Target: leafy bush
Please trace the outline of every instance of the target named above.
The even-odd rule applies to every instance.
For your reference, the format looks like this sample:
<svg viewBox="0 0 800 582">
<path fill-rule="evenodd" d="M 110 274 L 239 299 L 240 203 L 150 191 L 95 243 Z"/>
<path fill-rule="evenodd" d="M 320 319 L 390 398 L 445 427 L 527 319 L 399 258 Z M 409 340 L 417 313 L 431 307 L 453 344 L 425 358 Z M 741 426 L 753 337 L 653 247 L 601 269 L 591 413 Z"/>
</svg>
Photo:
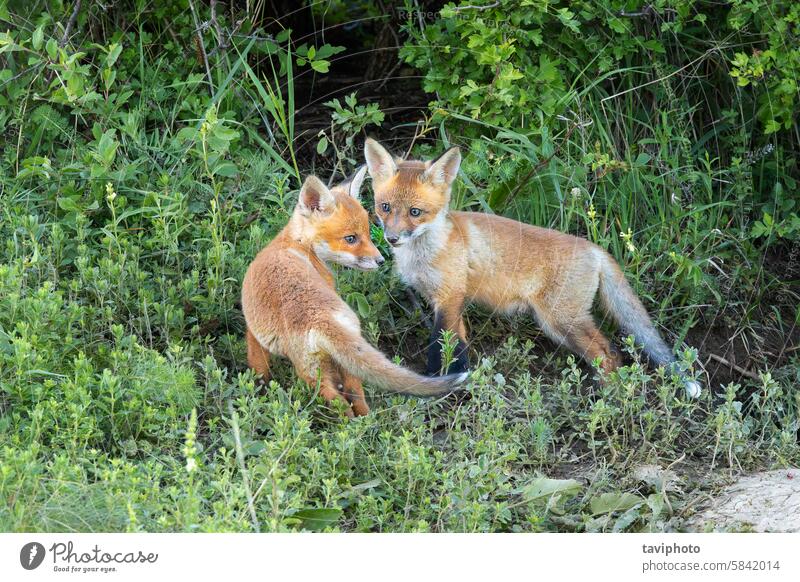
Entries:
<svg viewBox="0 0 800 582">
<path fill-rule="evenodd" d="M 676 65 L 697 67 L 704 62 L 709 65 L 720 105 L 736 100 L 755 99 L 759 102 L 758 114 L 766 133 L 791 129 L 797 109 L 799 61 L 795 38 L 800 21 L 797 3 L 735 0 L 723 7 L 695 0 L 657 1 L 631 11 L 629 3 L 612 0 L 597 2 L 558 2 L 525 0 L 508 2 L 446 3 L 435 22 L 420 30 L 413 3 L 407 2 L 402 14 L 408 19 L 405 28 L 411 39 L 402 49 L 400 56 L 425 72 L 424 89 L 438 95 L 436 105 L 465 113 L 476 119 L 505 127 L 537 129 L 537 122 L 565 112 L 576 100 L 598 87 L 613 91 L 643 89 L 650 84 L 648 76 L 674 75 L 684 70 Z M 736 79 L 736 86 L 724 82 L 724 72 Z M 735 86 L 751 88 L 750 94 L 740 94 Z M 749 45 L 750 53 L 735 50 Z M 715 106 L 711 101 L 698 106 Z"/>
<path fill-rule="evenodd" d="M 724 7 L 689 0 L 649 3 L 634 11 L 626 2 L 462 2 L 445 4 L 434 20 L 421 25 L 420 11 L 409 1 L 400 12 L 408 38 L 399 55 L 422 72 L 424 90 L 435 95 L 431 125 L 440 124 L 450 140 L 466 146 L 465 174 L 470 177 L 456 196 L 457 206 L 508 214 L 523 221 L 583 235 L 608 248 L 640 278 L 655 277 L 644 286 L 665 291 L 652 298 L 660 305 L 719 304 L 731 269 L 759 294 L 767 294 L 781 283 L 741 258 L 764 254 L 771 245 L 780 254 L 800 235 L 797 197 L 783 192 L 798 190 L 797 137 L 790 129 L 797 112 L 797 49 L 792 39 L 797 26 L 795 3 L 734 2 Z"/>
</svg>

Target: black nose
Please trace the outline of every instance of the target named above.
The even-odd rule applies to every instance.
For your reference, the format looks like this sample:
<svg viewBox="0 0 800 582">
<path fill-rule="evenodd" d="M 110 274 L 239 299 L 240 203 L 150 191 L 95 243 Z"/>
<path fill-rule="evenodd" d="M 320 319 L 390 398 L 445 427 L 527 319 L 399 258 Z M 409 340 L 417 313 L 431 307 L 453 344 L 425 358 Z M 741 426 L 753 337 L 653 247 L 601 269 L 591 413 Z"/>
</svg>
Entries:
<svg viewBox="0 0 800 582">
<path fill-rule="evenodd" d="M 380 256 L 377 259 L 376 257 L 376 262 L 378 265 L 382 265 L 385 261 L 384 257 Z"/>
<path fill-rule="evenodd" d="M 400 237 L 394 236 L 388 236 L 387 234 L 386 238 L 387 242 L 391 243 L 389 244 L 394 244 L 398 242 L 399 238 Z"/>
</svg>

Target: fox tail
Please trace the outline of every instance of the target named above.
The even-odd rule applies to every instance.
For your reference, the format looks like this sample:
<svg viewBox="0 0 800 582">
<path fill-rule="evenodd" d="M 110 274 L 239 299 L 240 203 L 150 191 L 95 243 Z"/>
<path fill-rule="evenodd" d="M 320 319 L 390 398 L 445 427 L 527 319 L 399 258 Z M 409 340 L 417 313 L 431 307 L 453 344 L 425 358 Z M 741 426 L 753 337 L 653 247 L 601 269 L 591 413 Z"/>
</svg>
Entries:
<svg viewBox="0 0 800 582">
<path fill-rule="evenodd" d="M 435 377 L 423 376 L 395 364 L 385 357 L 383 353 L 372 346 L 360 335 L 347 330 L 337 329 L 335 334 L 321 335 L 318 339 L 318 343 L 340 365 L 351 374 L 384 391 L 430 397 L 445 394 L 455 390 L 468 378 L 468 372 Z"/>
<path fill-rule="evenodd" d="M 606 253 L 602 254 L 599 291 L 604 307 L 614 318 L 626 334 L 631 335 L 656 366 L 664 365 L 671 372 L 682 376 L 688 397 L 700 397 L 703 388 L 699 383 L 689 378 L 678 368 L 676 358 L 653 325 L 648 313 L 628 283 L 622 271 L 614 259 Z"/>
</svg>

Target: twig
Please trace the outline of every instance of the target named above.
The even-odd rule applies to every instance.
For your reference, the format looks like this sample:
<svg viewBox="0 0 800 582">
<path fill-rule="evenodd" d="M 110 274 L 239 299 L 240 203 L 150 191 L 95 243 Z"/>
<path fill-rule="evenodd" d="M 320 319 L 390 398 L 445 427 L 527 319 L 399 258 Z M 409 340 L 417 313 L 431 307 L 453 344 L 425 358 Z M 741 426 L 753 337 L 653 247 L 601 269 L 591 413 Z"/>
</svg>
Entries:
<svg viewBox="0 0 800 582">
<path fill-rule="evenodd" d="M 59 43 L 59 48 L 64 48 L 66 45 L 69 38 L 70 33 L 77 19 L 78 14 L 81 6 L 81 0 L 76 0 L 71 15 L 65 28 L 65 30 L 61 40 Z"/>
<path fill-rule="evenodd" d="M 639 11 L 629 12 L 622 10 L 617 15 L 621 17 L 634 18 L 645 17 L 650 18 L 659 17 L 660 15 L 657 9 L 655 9 L 651 3 Z M 676 10 L 669 8 L 663 8 L 664 13 L 676 13 Z"/>
<path fill-rule="evenodd" d="M 470 9 L 479 10 L 485 10 L 493 8 L 499 6 L 500 2 L 498 1 L 488 5 L 482 6 L 469 5 L 455 8 L 452 11 L 457 12 L 468 10 Z"/>
<path fill-rule="evenodd" d="M 709 358 L 714 360 L 724 365 L 729 367 L 742 375 L 755 380 L 760 381 L 760 377 L 757 374 L 739 366 L 722 357 L 712 353 L 709 353 Z"/>
<path fill-rule="evenodd" d="M 75 24 L 81 5 L 81 0 L 76 0 L 72 12 L 65 28 L 61 39 L 58 44 L 59 48 L 64 48 L 69 40 L 69 36 Z M 45 83 L 49 86 L 53 78 L 54 70 L 50 68 L 45 75 Z"/>
<path fill-rule="evenodd" d="M 658 14 L 652 5 L 647 5 L 642 9 L 638 11 L 632 12 L 626 12 L 625 10 L 621 10 L 618 14 L 618 16 L 623 17 L 632 18 L 643 17 L 648 17 L 657 16 Z"/>
<path fill-rule="evenodd" d="M 422 120 L 418 120 L 415 128 L 415 132 L 410 144 L 403 158 L 404 160 L 409 158 L 408 157 L 411 153 L 413 147 L 419 135 L 419 129 L 422 124 Z"/>
<path fill-rule="evenodd" d="M 250 485 L 248 473 L 245 465 L 243 449 L 242 447 L 238 422 L 238 416 L 233 408 L 232 402 L 228 400 L 228 408 L 231 415 L 232 428 L 234 437 L 237 460 L 242 474 L 245 492 L 247 498 L 247 502 L 253 527 L 257 533 L 260 533 L 260 525 L 254 507 L 254 499 Z"/>
<path fill-rule="evenodd" d="M 196 33 L 198 45 L 200 49 L 206 72 L 210 94 L 213 98 L 214 90 L 212 76 L 202 36 L 202 28 L 200 25 L 194 5 L 193 1 L 189 0 L 189 4 L 192 15 Z"/>
<path fill-rule="evenodd" d="M 217 19 L 216 14 L 216 10 L 217 0 L 210 0 L 210 22 L 216 31 L 219 49 L 224 50 L 227 46 L 222 29 Z"/>
<path fill-rule="evenodd" d="M 659 83 L 677 74 L 699 62 L 705 58 L 713 52 L 717 50 L 716 47 L 708 50 L 700 56 L 684 66 L 677 69 L 671 73 L 663 77 L 646 82 L 642 84 L 606 97 L 600 100 L 601 104 L 608 100 L 612 99 L 653 84 Z"/>
</svg>

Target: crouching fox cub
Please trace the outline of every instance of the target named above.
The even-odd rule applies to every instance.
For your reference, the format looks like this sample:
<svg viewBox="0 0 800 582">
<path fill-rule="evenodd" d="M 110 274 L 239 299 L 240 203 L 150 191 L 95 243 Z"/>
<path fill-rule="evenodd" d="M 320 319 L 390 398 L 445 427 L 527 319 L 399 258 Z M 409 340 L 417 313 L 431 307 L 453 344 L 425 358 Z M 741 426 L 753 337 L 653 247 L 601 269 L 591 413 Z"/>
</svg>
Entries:
<svg viewBox="0 0 800 582">
<path fill-rule="evenodd" d="M 361 337 L 359 318 L 336 293 L 333 276 L 324 262 L 332 262 L 363 270 L 377 269 L 384 259 L 371 241 L 368 214 L 358 201 L 358 193 L 367 168 L 362 167 L 351 180 L 329 189 L 315 176 L 308 177 L 302 187 L 297 205 L 287 225 L 256 257 L 249 267 L 243 281 L 242 305 L 247 327 L 248 364 L 254 371 L 268 377 L 270 354 L 288 357 L 303 380 L 313 387 L 319 386 L 322 397 L 328 401 L 339 400 L 345 404 L 348 416 L 365 415 L 369 411 L 362 386 L 362 380 L 385 390 L 425 396 L 438 395 L 452 390 L 466 378 L 466 373 L 435 378 L 421 376 L 394 364 Z"/>
<path fill-rule="evenodd" d="M 452 148 L 434 161 L 405 161 L 396 159 L 376 141 L 368 139 L 365 145 L 365 155 L 375 194 L 375 213 L 383 225 L 385 238 L 392 247 L 396 268 L 402 280 L 426 297 L 435 310 L 434 327 L 429 350 L 428 373 L 435 373 L 441 368 L 440 335 L 444 329 L 454 332 L 461 340 L 456 350 L 457 362 L 449 371 L 465 369 L 467 364 L 466 331 L 461 315 L 467 302 L 474 301 L 504 313 L 526 312 L 533 314 L 543 331 L 553 340 L 570 348 L 590 362 L 599 357 L 606 372 L 618 367 L 618 361 L 608 341 L 596 326 L 591 313 L 592 303 L 598 293 L 605 308 L 625 331 L 632 335 L 656 365 L 666 365 L 672 371 L 679 373 L 672 353 L 652 324 L 647 312 L 627 282 L 618 264 L 605 250 L 582 238 L 484 213 L 448 211 L 451 186 L 458 172 L 461 159 L 459 148 Z M 688 396 L 698 396 L 702 389 L 697 382 L 684 377 Z"/>
</svg>

